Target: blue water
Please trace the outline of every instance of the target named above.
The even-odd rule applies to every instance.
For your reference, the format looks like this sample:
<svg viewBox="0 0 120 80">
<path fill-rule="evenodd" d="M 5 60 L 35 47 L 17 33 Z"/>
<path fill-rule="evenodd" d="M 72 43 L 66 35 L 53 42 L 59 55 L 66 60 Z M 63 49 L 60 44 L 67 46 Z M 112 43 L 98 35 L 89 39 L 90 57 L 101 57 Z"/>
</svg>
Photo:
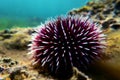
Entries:
<svg viewBox="0 0 120 80">
<path fill-rule="evenodd" d="M 10 20 L 8 21 L 12 20 L 19 21 L 23 20 L 23 24 L 25 24 L 24 20 L 25 21 L 43 21 L 47 19 L 45 18 L 52 17 L 66 14 L 69 11 L 74 8 L 78 8 L 85 5 L 89 0 L 0 0 L 0 19 L 3 18 L 1 19 L 5 18 Z M 30 22 L 25 22 L 28 23 Z"/>
</svg>

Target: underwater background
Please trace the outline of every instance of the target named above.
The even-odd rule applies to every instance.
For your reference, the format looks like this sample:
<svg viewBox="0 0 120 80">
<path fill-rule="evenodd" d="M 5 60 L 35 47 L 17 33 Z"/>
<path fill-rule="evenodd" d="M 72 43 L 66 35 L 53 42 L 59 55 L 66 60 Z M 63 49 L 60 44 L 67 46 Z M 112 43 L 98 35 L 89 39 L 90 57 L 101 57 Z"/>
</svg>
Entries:
<svg viewBox="0 0 120 80">
<path fill-rule="evenodd" d="M 89 1 L 87 0 L 50 0 L 52 1 L 46 0 L 0 0 L 0 29 L 8 29 L 12 27 L 21 26 L 21 27 L 26 26 L 33 27 L 31 26 L 36 26 L 40 24 L 40 22 L 45 22 L 43 21 L 50 17 L 54 17 L 59 15 L 63 15 L 67 13 L 69 11 L 74 8 L 78 8 L 83 6 Z"/>
</svg>

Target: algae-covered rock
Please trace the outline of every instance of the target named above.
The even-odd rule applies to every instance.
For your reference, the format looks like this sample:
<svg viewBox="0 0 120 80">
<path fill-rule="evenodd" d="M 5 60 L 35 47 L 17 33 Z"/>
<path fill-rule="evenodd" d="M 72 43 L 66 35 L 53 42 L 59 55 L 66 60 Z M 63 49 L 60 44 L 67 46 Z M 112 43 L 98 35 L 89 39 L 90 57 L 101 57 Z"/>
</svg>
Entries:
<svg viewBox="0 0 120 80">
<path fill-rule="evenodd" d="M 4 38 L 0 36 L 0 40 L 1 42 Z"/>
<path fill-rule="evenodd" d="M 116 9 L 114 10 L 115 14 L 120 14 L 120 1 L 117 1 L 114 7 Z"/>
<path fill-rule="evenodd" d="M 110 25 L 110 28 L 115 29 L 113 30 L 117 30 L 120 29 L 120 23 L 117 23 Z"/>
<path fill-rule="evenodd" d="M 24 67 L 17 67 L 11 70 L 10 71 L 10 75 L 9 76 L 11 80 L 23 80 L 27 78 L 28 76 L 29 75 Z"/>
<path fill-rule="evenodd" d="M 78 68 L 73 67 L 73 76 L 69 79 L 72 80 L 93 80 L 90 78 L 86 75 L 77 69 Z"/>
<path fill-rule="evenodd" d="M 83 12 L 81 11 L 88 12 L 92 9 L 90 6 L 84 6 L 80 9 L 78 9 L 78 12 Z"/>
<path fill-rule="evenodd" d="M 9 68 L 18 64 L 18 61 L 12 59 L 8 57 L 2 57 L 4 58 L 0 58 L 0 67 L 8 69 Z"/>
<path fill-rule="evenodd" d="M 27 29 L 23 29 L 23 28 L 15 28 L 15 29 L 11 29 L 10 32 L 15 32 L 15 33 L 12 33 L 11 34 L 10 33 L 5 35 L 5 34 L 1 34 L 2 36 L 4 36 L 3 39 L 5 40 L 3 41 L 3 46 L 5 46 L 7 49 L 20 49 L 20 50 L 27 49 L 27 45 L 29 43 L 29 39 L 30 39 L 30 34 L 29 34 L 30 29 L 27 28 Z M 11 35 L 11 37 L 8 36 Z M 5 36 L 7 36 L 5 37 Z M 7 38 L 6 37 L 7 37 Z M 9 38 L 8 37 L 9 37 Z"/>
<path fill-rule="evenodd" d="M 17 33 L 19 34 L 14 34 L 11 39 L 8 39 L 4 40 L 4 44 L 6 48 L 11 49 L 25 49 L 27 46 L 28 42 L 27 37 L 29 37 L 23 34 L 21 34 Z"/>
<path fill-rule="evenodd" d="M 116 31 L 114 31 L 107 34 L 108 38 L 107 43 L 108 47 L 107 45 L 106 53 L 111 54 L 120 54 L 120 30 Z"/>
<path fill-rule="evenodd" d="M 82 12 L 87 13 L 85 12 L 89 12 L 93 9 L 89 6 L 83 6 L 82 8 L 74 9 L 67 14 L 72 15 L 81 14 Z"/>
<path fill-rule="evenodd" d="M 117 22 L 114 18 L 110 18 L 112 19 L 107 19 L 102 23 L 103 29 L 111 28 L 110 27 L 110 25 Z"/>
</svg>

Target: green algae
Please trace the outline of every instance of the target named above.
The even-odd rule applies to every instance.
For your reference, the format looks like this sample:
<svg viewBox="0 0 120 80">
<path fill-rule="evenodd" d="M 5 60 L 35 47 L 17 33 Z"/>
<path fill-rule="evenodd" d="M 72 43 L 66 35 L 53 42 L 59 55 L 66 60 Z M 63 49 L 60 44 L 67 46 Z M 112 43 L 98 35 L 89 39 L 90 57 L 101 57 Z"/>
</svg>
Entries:
<svg viewBox="0 0 120 80">
<path fill-rule="evenodd" d="M 114 31 L 114 30 L 111 32 L 107 33 L 107 37 L 108 35 L 107 39 L 108 37 L 107 44 L 106 54 L 117 55 L 115 54 L 120 54 L 120 30 L 115 31 L 117 30 Z"/>
</svg>

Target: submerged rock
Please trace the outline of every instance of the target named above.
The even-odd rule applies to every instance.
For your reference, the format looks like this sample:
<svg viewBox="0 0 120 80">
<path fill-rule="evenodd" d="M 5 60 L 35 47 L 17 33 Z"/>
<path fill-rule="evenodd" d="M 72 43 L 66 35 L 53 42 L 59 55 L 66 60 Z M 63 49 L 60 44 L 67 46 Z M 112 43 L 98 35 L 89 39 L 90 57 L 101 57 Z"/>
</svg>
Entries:
<svg viewBox="0 0 120 80">
<path fill-rule="evenodd" d="M 115 12 L 114 10 L 115 14 L 120 14 L 120 1 L 118 1 L 115 5 L 114 9 L 115 7 Z"/>
<path fill-rule="evenodd" d="M 12 70 L 10 70 L 10 75 L 9 76 L 11 80 L 23 80 L 27 78 L 29 74 L 25 71 L 27 70 L 24 70 L 24 67 L 17 67 Z"/>
<path fill-rule="evenodd" d="M 1 35 L 0 33 L 1 37 L 1 40 L 3 40 L 2 43 L 2 45 L 8 49 L 18 49 L 22 50 L 27 49 L 27 44 L 28 46 L 30 36 L 29 36 L 32 32 L 32 28 L 30 31 L 30 28 L 25 29 L 27 28 L 22 29 L 24 28 L 14 28 L 16 29 L 12 29 L 8 32 L 9 31 L 5 32 L 7 31 L 1 31 Z"/>
<path fill-rule="evenodd" d="M 110 27 L 110 25 L 117 22 L 115 19 L 109 19 L 105 21 L 102 23 L 103 28 L 106 29 Z"/>
<path fill-rule="evenodd" d="M 120 23 L 116 24 L 118 23 L 110 25 L 111 28 L 115 30 L 116 30 L 120 29 Z"/>
<path fill-rule="evenodd" d="M 72 80 L 93 80 L 90 78 L 86 75 L 77 69 L 78 68 L 73 67 L 73 76 L 69 79 Z"/>
</svg>

